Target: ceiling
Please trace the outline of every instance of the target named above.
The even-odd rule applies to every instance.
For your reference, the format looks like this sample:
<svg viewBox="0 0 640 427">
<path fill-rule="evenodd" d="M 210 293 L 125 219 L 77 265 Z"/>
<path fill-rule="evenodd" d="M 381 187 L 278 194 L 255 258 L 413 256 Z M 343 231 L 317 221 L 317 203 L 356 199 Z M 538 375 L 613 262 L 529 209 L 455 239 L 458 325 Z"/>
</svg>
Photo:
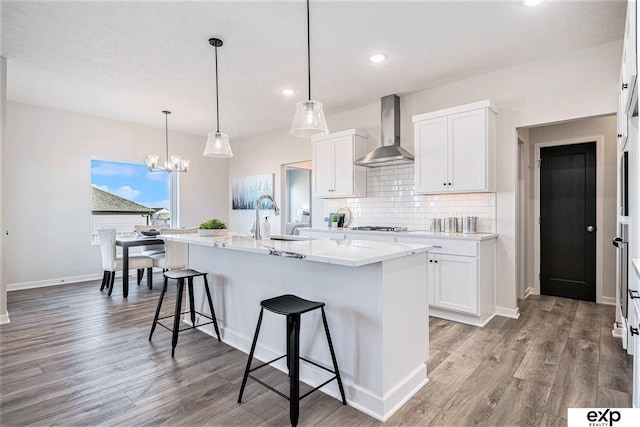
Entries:
<svg viewBox="0 0 640 427">
<path fill-rule="evenodd" d="M 306 9 L 305 0 L 275 1 L 77 2 L 2 1 L 2 55 L 8 59 L 8 100 L 164 128 L 163 109 L 170 109 L 169 130 L 204 135 L 215 129 L 216 108 L 215 103 L 214 48 L 207 43 L 210 37 L 222 38 L 225 44 L 218 49 L 220 97 L 220 130 L 229 134 L 231 141 L 254 134 L 290 126 L 296 102 L 307 98 Z M 324 103 L 326 116 L 378 101 L 381 96 L 396 93 L 400 96 L 545 57 L 623 38 L 626 1 L 550 1 L 534 8 L 523 7 L 519 1 L 341 1 L 311 0 L 311 97 Z M 372 64 L 366 57 L 375 52 L 385 52 L 389 57 L 381 64 Z M 290 98 L 280 94 L 282 88 L 293 88 L 298 92 Z"/>
</svg>

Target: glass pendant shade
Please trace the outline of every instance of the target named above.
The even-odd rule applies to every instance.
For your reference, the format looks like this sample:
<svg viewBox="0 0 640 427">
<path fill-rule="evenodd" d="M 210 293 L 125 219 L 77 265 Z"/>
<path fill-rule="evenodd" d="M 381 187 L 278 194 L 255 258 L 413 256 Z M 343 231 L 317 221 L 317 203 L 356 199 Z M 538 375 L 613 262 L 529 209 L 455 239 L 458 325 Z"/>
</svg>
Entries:
<svg viewBox="0 0 640 427">
<path fill-rule="evenodd" d="M 151 171 L 157 167 L 158 163 L 158 157 L 157 155 L 149 154 L 145 160 L 145 162 L 149 170 L 150 171 Z"/>
<path fill-rule="evenodd" d="M 218 132 L 210 132 L 208 136 L 203 155 L 210 157 L 226 158 L 233 157 L 233 154 L 230 145 L 228 135 L 224 133 Z"/>
<path fill-rule="evenodd" d="M 315 135 L 328 135 L 328 129 L 323 110 L 323 106 L 321 102 L 312 100 L 308 100 L 299 102 L 298 101 L 290 132 L 293 135 L 298 137 L 309 138 Z"/>
</svg>

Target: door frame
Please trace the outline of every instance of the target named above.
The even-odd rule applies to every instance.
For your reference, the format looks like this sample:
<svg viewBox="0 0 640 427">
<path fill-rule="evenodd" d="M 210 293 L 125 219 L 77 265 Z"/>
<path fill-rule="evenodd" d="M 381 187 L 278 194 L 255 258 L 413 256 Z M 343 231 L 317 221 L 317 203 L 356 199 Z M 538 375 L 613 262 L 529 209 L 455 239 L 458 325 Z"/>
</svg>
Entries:
<svg viewBox="0 0 640 427">
<path fill-rule="evenodd" d="M 604 138 L 601 134 L 596 136 L 584 137 L 571 139 L 534 143 L 534 157 L 532 167 L 534 167 L 534 214 L 533 218 L 534 228 L 534 268 L 532 281 L 535 285 L 532 294 L 540 295 L 540 224 L 534 220 L 540 217 L 540 169 L 539 165 L 540 153 L 540 149 L 546 147 L 596 142 L 596 279 L 596 303 L 603 303 L 603 298 L 602 294 L 603 286 L 603 270 L 602 266 L 603 254 L 603 232 L 604 228 L 603 217 L 604 208 L 603 201 L 604 175 L 603 171 L 604 147 Z"/>
</svg>

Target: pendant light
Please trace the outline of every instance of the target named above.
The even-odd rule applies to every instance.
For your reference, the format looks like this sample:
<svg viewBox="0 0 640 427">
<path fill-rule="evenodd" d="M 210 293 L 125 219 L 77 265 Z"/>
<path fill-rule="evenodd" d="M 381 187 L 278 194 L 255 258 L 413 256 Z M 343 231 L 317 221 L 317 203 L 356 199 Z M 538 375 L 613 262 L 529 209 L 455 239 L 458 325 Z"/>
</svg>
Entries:
<svg viewBox="0 0 640 427">
<path fill-rule="evenodd" d="M 324 115 L 322 103 L 311 99 L 311 83 L 310 60 L 309 0 L 307 0 L 307 48 L 308 70 L 308 100 L 298 102 L 296 109 L 290 132 L 292 135 L 305 138 L 309 138 L 314 135 L 328 135 L 328 130 L 326 120 Z"/>
<path fill-rule="evenodd" d="M 172 113 L 169 111 L 162 111 L 165 116 L 165 150 L 166 160 L 162 166 L 158 166 L 158 156 L 154 154 L 148 155 L 145 161 L 150 172 L 187 172 L 190 164 L 189 159 L 182 159 L 180 155 L 172 155 L 169 158 L 168 139 L 168 115 Z"/>
<path fill-rule="evenodd" d="M 223 40 L 216 38 L 209 38 L 209 44 L 215 47 L 215 63 L 216 85 L 216 131 L 210 133 L 209 132 L 203 155 L 210 157 L 228 158 L 233 156 L 229 142 L 228 135 L 219 131 L 219 109 L 218 86 L 218 71 L 217 48 L 223 46 Z"/>
</svg>

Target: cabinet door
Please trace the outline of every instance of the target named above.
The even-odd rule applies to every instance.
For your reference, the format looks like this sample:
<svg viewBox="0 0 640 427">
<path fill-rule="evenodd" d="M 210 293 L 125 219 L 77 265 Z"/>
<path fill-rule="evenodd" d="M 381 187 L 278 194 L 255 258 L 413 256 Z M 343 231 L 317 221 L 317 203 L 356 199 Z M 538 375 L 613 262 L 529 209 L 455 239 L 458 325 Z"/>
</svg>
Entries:
<svg viewBox="0 0 640 427">
<path fill-rule="evenodd" d="M 480 109 L 449 116 L 449 140 L 448 167 L 449 173 L 447 185 L 448 191 L 478 191 L 487 189 L 486 171 L 487 159 L 487 148 L 486 109 Z"/>
<path fill-rule="evenodd" d="M 633 361 L 633 385 L 632 406 L 635 408 L 640 408 L 640 337 L 636 335 L 633 341 L 634 350 Z M 640 328 L 640 312 L 638 308 L 638 304 L 634 302 L 629 305 L 629 310 L 633 310 L 636 321 L 635 325 L 629 325 L 635 327 Z"/>
<path fill-rule="evenodd" d="M 448 128 L 447 117 L 446 116 L 415 123 L 414 131 L 415 135 L 415 188 L 417 193 L 439 193 L 447 191 L 447 162 Z"/>
<path fill-rule="evenodd" d="M 329 140 L 314 143 L 313 148 L 313 172 L 314 196 L 329 196 L 333 194 L 333 141 Z"/>
<path fill-rule="evenodd" d="M 334 166 L 334 186 L 331 195 L 337 197 L 346 196 L 350 196 L 354 194 L 354 174 L 353 176 L 354 167 L 353 163 L 354 161 L 353 136 L 346 136 L 333 140 Z"/>
<path fill-rule="evenodd" d="M 433 276 L 433 305 L 440 308 L 478 315 L 478 301 L 477 258 L 460 256 L 446 255 L 441 254 L 437 255 L 433 254 L 430 259 L 430 264 L 433 264 L 434 275 Z"/>
</svg>

